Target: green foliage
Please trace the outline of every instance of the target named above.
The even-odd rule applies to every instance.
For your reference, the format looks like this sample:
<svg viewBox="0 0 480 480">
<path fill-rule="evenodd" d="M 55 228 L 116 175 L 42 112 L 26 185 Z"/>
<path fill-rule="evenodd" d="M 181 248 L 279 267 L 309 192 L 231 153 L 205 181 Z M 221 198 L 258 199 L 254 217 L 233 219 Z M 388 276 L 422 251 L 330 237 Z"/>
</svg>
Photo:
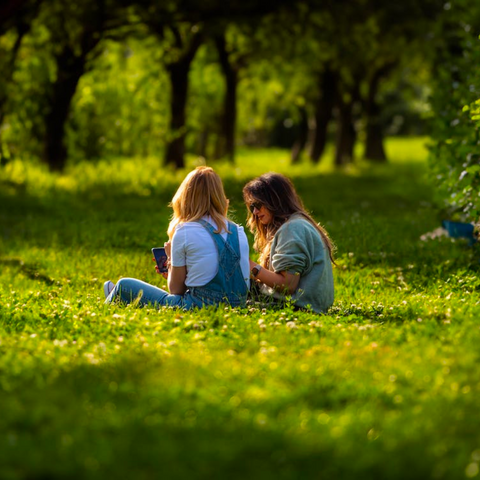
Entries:
<svg viewBox="0 0 480 480">
<path fill-rule="evenodd" d="M 88 0 L 80 3 L 54 1 L 41 3 L 38 16 L 32 21 L 31 30 L 22 43 L 18 56 L 13 80 L 15 87 L 11 86 L 11 92 L 5 124 L 4 147 L 10 157 L 43 157 L 45 146 L 45 135 L 48 129 L 48 116 L 53 107 L 65 101 L 66 90 L 65 83 L 69 75 L 80 75 L 85 71 L 88 57 L 101 38 L 104 19 L 104 8 L 108 10 L 108 0 L 98 2 Z M 70 103 L 68 98 L 66 112 Z"/>
<path fill-rule="evenodd" d="M 38 158 L 42 155 L 42 144 L 45 131 L 43 117 L 47 104 L 48 86 L 53 80 L 55 73 L 55 68 L 53 60 L 49 53 L 47 46 L 49 39 L 48 30 L 38 21 L 33 24 L 32 32 L 23 41 L 19 52 L 13 77 L 14 88 L 10 86 L 5 121 L 2 134 L 2 145 L 7 157 Z"/>
<path fill-rule="evenodd" d="M 478 250 L 448 239 L 421 241 L 420 236 L 438 225 L 425 160 L 424 140 L 388 142 L 392 165 L 365 168 L 363 164 L 337 173 L 326 163 L 314 168 L 305 164 L 290 166 L 286 151 L 240 151 L 239 167 L 218 163 L 237 220 L 244 223 L 246 213 L 241 201 L 241 186 L 255 175 L 274 168 L 290 175 L 313 215 L 327 227 L 337 245 L 336 303 L 327 316 L 319 316 L 290 310 L 222 309 L 188 313 L 103 305 L 102 281 L 129 275 L 162 285 L 152 266 L 149 249 L 163 241 L 170 211 L 166 206 L 185 173 L 158 168 L 158 159 L 108 161 L 71 165 L 65 175 L 50 175 L 43 167 L 12 161 L 0 173 L 0 336 L 0 478 L 223 478 L 286 479 L 309 478 L 456 479 L 478 475 L 480 461 L 478 364 L 480 357 Z M 189 169 L 197 161 L 189 157 Z"/>
<path fill-rule="evenodd" d="M 207 135 L 206 141 L 212 133 L 215 137 L 219 135 L 222 107 L 222 103 L 225 91 L 224 79 L 218 64 L 217 58 L 212 45 L 206 44 L 199 49 L 192 64 L 190 76 L 190 83 L 189 98 L 187 114 L 187 120 L 189 133 L 188 144 L 190 152 L 199 152 L 199 144 L 201 141 L 201 135 Z M 211 149 L 206 152 L 211 159 L 213 156 L 213 149 Z"/>
<path fill-rule="evenodd" d="M 480 61 L 480 42 L 477 37 L 478 33 L 475 27 L 475 19 L 480 20 L 479 11 L 471 17 L 472 24 L 460 23 L 456 25 L 450 25 L 450 30 L 446 29 L 444 50 L 439 55 L 439 66 L 436 77 L 436 84 L 432 95 L 433 115 L 432 121 L 434 142 L 431 151 L 431 163 L 439 185 L 439 194 L 443 197 L 445 208 L 451 213 L 466 221 L 476 221 L 480 215 L 480 175 L 479 171 L 480 145 L 478 106 L 480 95 L 480 71 L 478 66 Z"/>
<path fill-rule="evenodd" d="M 157 154 L 163 147 L 167 132 L 168 108 L 168 80 L 160 62 L 163 52 L 159 44 L 154 38 L 143 40 L 130 39 L 126 44 L 111 41 L 103 43 L 103 52 L 95 62 L 94 68 L 82 77 L 73 101 L 71 118 L 67 137 L 71 157 L 77 160 L 87 158 L 98 158 L 108 155 L 118 156 L 145 155 Z"/>
</svg>

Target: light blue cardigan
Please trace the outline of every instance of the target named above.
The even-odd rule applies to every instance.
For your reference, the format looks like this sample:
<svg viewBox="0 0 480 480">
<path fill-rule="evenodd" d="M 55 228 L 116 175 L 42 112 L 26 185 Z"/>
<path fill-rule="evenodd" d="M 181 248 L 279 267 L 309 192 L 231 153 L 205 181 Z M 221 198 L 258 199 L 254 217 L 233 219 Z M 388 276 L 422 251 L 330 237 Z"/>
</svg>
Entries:
<svg viewBox="0 0 480 480">
<path fill-rule="evenodd" d="M 299 285 L 291 297 L 293 302 L 299 307 L 308 308 L 318 313 L 324 313 L 334 302 L 334 286 L 331 260 L 327 249 L 317 229 L 300 214 L 295 214 L 279 228 L 272 241 L 270 256 L 270 269 L 276 272 L 284 271 L 288 273 L 300 275 Z M 278 298 L 278 293 L 268 288 L 268 293 Z"/>
</svg>

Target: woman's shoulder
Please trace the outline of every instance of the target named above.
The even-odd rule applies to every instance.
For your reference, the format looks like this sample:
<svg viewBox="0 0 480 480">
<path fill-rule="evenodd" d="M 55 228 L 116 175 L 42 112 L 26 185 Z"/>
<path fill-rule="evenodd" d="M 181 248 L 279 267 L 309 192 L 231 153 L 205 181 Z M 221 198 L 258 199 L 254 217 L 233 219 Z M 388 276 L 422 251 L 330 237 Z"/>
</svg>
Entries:
<svg viewBox="0 0 480 480">
<path fill-rule="evenodd" d="M 202 229 L 204 228 L 201 222 L 199 221 L 190 221 L 186 222 L 178 223 L 177 230 L 182 230 L 182 229 L 186 230 L 195 229 Z M 216 227 L 216 226 L 212 220 L 208 221 L 205 217 L 200 220 L 204 220 Z"/>
<path fill-rule="evenodd" d="M 184 222 L 177 225 L 174 232 L 173 237 L 177 239 L 177 240 L 181 238 L 184 242 L 188 238 L 194 237 L 198 235 L 203 236 L 203 231 L 206 232 L 204 228 L 200 223 L 196 222 Z"/>
<path fill-rule="evenodd" d="M 303 244 L 309 239 L 314 242 L 321 241 L 321 237 L 318 231 L 312 223 L 300 215 L 292 215 L 292 217 L 279 228 L 274 237 L 274 244 L 286 242 L 285 241 Z"/>
<path fill-rule="evenodd" d="M 283 231 L 281 232 L 292 231 L 299 231 L 306 230 L 315 229 L 311 222 L 304 217 L 300 214 L 294 214 L 279 228 L 278 232 Z"/>
<path fill-rule="evenodd" d="M 179 224 L 178 224 L 175 230 L 175 233 L 184 231 L 183 232 L 194 229 L 201 228 L 202 228 L 201 224 L 196 222 L 184 222 Z"/>
<path fill-rule="evenodd" d="M 199 221 L 192 221 L 190 222 L 184 222 L 177 225 L 175 232 L 182 232 L 196 231 L 205 231 L 204 225 Z M 229 223 L 227 223 L 227 229 L 230 224 L 237 228 L 239 232 L 244 233 L 244 227 L 231 220 L 224 220 Z M 215 230 L 218 228 L 217 224 L 214 220 L 209 217 L 203 217 L 202 219 L 211 225 Z"/>
</svg>

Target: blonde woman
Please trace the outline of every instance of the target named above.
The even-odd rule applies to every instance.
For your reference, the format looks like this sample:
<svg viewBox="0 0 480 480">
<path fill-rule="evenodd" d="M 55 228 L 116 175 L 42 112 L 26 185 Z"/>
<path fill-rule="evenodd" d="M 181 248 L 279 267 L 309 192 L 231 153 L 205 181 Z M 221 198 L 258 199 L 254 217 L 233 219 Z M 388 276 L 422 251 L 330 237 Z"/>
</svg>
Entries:
<svg viewBox="0 0 480 480">
<path fill-rule="evenodd" d="M 252 180 L 243 189 L 244 200 L 248 208 L 248 225 L 255 238 L 254 248 L 259 254 L 260 263 L 250 262 L 251 276 L 258 284 L 262 293 L 281 299 L 289 296 L 296 307 L 311 310 L 318 313 L 324 313 L 334 302 L 334 287 L 332 271 L 333 255 L 333 245 L 327 233 L 306 211 L 291 181 L 286 177 L 277 173 L 268 173 Z"/>
<path fill-rule="evenodd" d="M 163 275 L 168 279 L 168 292 L 157 287 L 133 278 L 123 278 L 115 285 L 109 281 L 105 283 L 104 289 L 107 296 L 106 304 L 118 299 L 126 303 L 136 302 L 140 305 L 171 306 L 188 310 L 210 305 L 227 304 L 234 306 L 244 306 L 249 286 L 249 251 L 248 242 L 243 228 L 227 219 L 228 203 L 221 180 L 211 167 L 198 167 L 187 175 L 174 196 L 170 205 L 174 211 L 168 230 L 169 241 L 164 244 L 167 256 L 168 274 Z"/>
</svg>

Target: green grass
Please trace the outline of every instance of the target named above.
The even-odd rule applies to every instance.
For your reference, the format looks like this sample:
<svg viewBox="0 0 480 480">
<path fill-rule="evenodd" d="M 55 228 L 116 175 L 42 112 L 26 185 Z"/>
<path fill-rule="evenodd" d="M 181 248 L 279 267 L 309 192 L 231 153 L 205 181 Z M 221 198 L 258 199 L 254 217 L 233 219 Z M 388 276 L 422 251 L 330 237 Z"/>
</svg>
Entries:
<svg viewBox="0 0 480 480">
<path fill-rule="evenodd" d="M 361 162 L 341 172 L 334 171 L 328 158 L 316 168 L 304 163 L 290 167 L 286 151 L 241 151 L 236 165 L 214 164 L 222 175 L 237 221 L 245 223 L 245 209 L 241 202 L 241 187 L 253 176 L 272 169 L 291 175 L 308 208 L 328 229 L 337 246 L 336 303 L 327 316 L 281 310 L 209 310 L 192 313 L 103 305 L 102 281 L 128 275 L 165 285 L 154 270 L 149 248 L 163 243 L 170 213 L 167 204 L 185 173 L 159 167 L 158 159 L 132 159 L 73 166 L 64 176 L 52 176 L 39 165 L 9 164 L 0 174 L 0 479 L 114 478 L 325 479 L 456 479 L 477 477 L 480 463 L 480 407 L 479 250 L 447 239 L 422 242 L 420 236 L 440 225 L 421 139 L 399 139 L 388 142 L 390 165 L 373 167 Z"/>
</svg>

